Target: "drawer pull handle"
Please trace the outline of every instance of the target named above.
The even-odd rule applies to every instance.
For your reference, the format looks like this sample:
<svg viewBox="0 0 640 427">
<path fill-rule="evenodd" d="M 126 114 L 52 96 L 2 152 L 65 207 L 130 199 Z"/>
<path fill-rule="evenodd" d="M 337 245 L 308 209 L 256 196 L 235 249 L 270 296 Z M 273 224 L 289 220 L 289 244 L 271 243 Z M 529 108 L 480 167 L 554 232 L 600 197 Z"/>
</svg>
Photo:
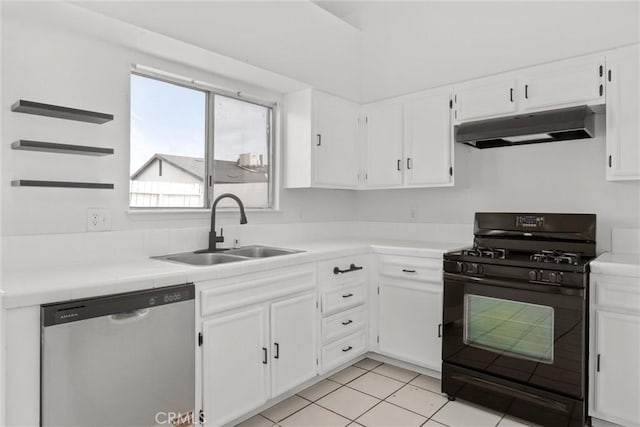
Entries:
<svg viewBox="0 0 640 427">
<path fill-rule="evenodd" d="M 348 298 L 353 296 L 353 293 L 350 293 L 342 295 L 343 298 Z"/>
<path fill-rule="evenodd" d="M 442 336 L 442 324 L 438 324 L 438 338 L 441 338 Z"/>
<path fill-rule="evenodd" d="M 356 266 L 355 264 L 351 264 L 349 268 L 347 269 L 342 270 L 338 267 L 334 267 L 333 272 L 336 275 L 342 273 L 346 273 L 359 270 L 361 270 L 364 268 L 361 266 Z"/>
<path fill-rule="evenodd" d="M 350 324 L 354 322 L 353 321 L 349 319 L 350 320 L 344 321 L 343 320 L 342 325 L 346 325 L 345 326 Z"/>
<path fill-rule="evenodd" d="M 267 348 L 263 347 L 262 349 L 263 351 L 263 359 L 262 363 L 265 364 L 267 364 Z"/>
<path fill-rule="evenodd" d="M 416 273 L 416 270 L 414 269 L 402 269 L 402 272 L 409 273 Z"/>
<path fill-rule="evenodd" d="M 275 348 L 275 352 L 274 359 L 279 359 L 279 343 L 274 343 Z"/>
<path fill-rule="evenodd" d="M 351 350 L 352 350 L 353 347 L 351 346 L 346 347 L 348 348 L 343 348 L 342 350 L 343 352 L 347 352 Z"/>
</svg>

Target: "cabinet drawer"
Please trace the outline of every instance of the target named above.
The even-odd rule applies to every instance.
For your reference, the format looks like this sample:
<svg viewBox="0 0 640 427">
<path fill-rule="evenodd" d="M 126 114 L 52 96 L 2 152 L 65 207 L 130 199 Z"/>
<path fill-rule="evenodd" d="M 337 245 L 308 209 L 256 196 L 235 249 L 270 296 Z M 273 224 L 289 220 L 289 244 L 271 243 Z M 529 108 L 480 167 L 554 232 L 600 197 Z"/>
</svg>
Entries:
<svg viewBox="0 0 640 427">
<path fill-rule="evenodd" d="M 366 314 L 364 305 L 333 315 L 322 320 L 322 332 L 323 342 L 326 343 L 350 334 L 363 327 L 366 321 Z"/>
<path fill-rule="evenodd" d="M 322 348 L 322 353 L 323 373 L 338 366 L 365 352 L 366 350 L 366 339 L 364 330 L 360 330 L 360 331 L 337 341 Z"/>
<path fill-rule="evenodd" d="M 322 313 L 325 314 L 333 313 L 363 303 L 366 297 L 366 291 L 364 282 L 359 284 L 342 286 L 329 289 L 322 291 Z"/>
<path fill-rule="evenodd" d="M 615 308 L 640 313 L 640 288 L 638 283 L 640 279 L 636 278 L 627 277 L 598 275 L 594 274 L 591 277 L 595 295 L 595 304 L 602 307 Z"/>
<path fill-rule="evenodd" d="M 384 276 L 400 278 L 407 280 L 426 281 L 435 281 L 440 282 L 442 279 L 442 259 L 430 258 L 407 257 L 393 256 L 380 256 L 379 261 L 380 269 L 379 273 Z"/>
<path fill-rule="evenodd" d="M 329 286 L 347 283 L 357 281 L 365 281 L 368 274 L 367 255 L 357 255 L 353 256 L 323 261 L 318 263 L 318 275 L 320 286 Z"/>
</svg>

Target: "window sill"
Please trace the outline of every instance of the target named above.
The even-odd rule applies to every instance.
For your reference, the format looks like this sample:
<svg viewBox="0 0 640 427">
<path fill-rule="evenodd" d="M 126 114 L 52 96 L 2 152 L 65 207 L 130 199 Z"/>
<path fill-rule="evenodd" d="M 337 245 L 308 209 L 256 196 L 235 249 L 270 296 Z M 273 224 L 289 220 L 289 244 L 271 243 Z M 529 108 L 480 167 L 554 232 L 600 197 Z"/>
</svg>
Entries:
<svg viewBox="0 0 640 427">
<path fill-rule="evenodd" d="M 135 217 L 151 216 L 155 217 L 162 216 L 208 216 L 212 213 L 210 209 L 200 208 L 191 209 L 181 208 L 138 208 L 140 209 L 130 208 L 125 211 L 127 215 Z M 273 208 L 246 208 L 244 212 L 251 213 L 271 213 L 278 214 L 282 212 L 281 210 Z M 229 208 L 221 207 L 216 209 L 216 213 L 235 213 L 239 212 L 239 208 Z"/>
</svg>

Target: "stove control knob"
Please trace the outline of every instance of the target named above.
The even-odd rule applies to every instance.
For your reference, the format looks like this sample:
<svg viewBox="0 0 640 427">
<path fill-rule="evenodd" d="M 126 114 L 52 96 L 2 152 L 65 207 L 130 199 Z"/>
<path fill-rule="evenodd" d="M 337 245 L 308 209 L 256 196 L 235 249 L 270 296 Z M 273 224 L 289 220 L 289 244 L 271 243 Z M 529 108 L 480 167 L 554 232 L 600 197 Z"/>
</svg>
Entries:
<svg viewBox="0 0 640 427">
<path fill-rule="evenodd" d="M 474 263 L 473 263 L 471 264 L 470 264 L 468 269 L 469 273 L 474 274 L 476 274 L 478 271 L 478 265 Z"/>
<path fill-rule="evenodd" d="M 462 273 L 466 271 L 466 264 L 462 262 L 457 262 L 456 265 L 456 270 L 458 273 Z"/>
<path fill-rule="evenodd" d="M 561 272 L 555 273 L 557 272 L 550 272 L 548 277 L 550 282 L 555 283 L 561 283 L 562 281 L 563 275 Z"/>
<path fill-rule="evenodd" d="M 535 270 L 530 270 L 528 274 L 529 280 L 534 281 L 539 281 L 541 278 L 541 274 L 539 271 Z"/>
<path fill-rule="evenodd" d="M 477 268 L 477 274 L 483 274 L 484 272 L 484 267 L 482 265 L 478 265 Z"/>
</svg>

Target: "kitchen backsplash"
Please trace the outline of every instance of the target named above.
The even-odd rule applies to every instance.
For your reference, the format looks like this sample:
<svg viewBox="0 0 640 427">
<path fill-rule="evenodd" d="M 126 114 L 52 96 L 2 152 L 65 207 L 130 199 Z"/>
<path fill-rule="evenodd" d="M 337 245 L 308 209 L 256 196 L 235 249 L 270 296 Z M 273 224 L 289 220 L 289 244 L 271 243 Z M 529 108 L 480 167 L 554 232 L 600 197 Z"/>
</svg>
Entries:
<svg viewBox="0 0 640 427">
<path fill-rule="evenodd" d="M 2 239 L 3 270 L 54 267 L 122 262 L 172 253 L 191 251 L 207 247 L 209 228 L 188 228 L 58 234 L 15 236 L 7 236 Z M 438 242 L 458 242 L 462 244 L 470 244 L 472 224 L 394 223 L 390 222 L 320 222 L 312 223 L 268 224 L 224 226 L 225 241 L 220 247 L 231 247 L 237 238 L 239 246 L 255 244 L 280 245 L 309 241 L 344 239 L 385 239 Z"/>
</svg>

